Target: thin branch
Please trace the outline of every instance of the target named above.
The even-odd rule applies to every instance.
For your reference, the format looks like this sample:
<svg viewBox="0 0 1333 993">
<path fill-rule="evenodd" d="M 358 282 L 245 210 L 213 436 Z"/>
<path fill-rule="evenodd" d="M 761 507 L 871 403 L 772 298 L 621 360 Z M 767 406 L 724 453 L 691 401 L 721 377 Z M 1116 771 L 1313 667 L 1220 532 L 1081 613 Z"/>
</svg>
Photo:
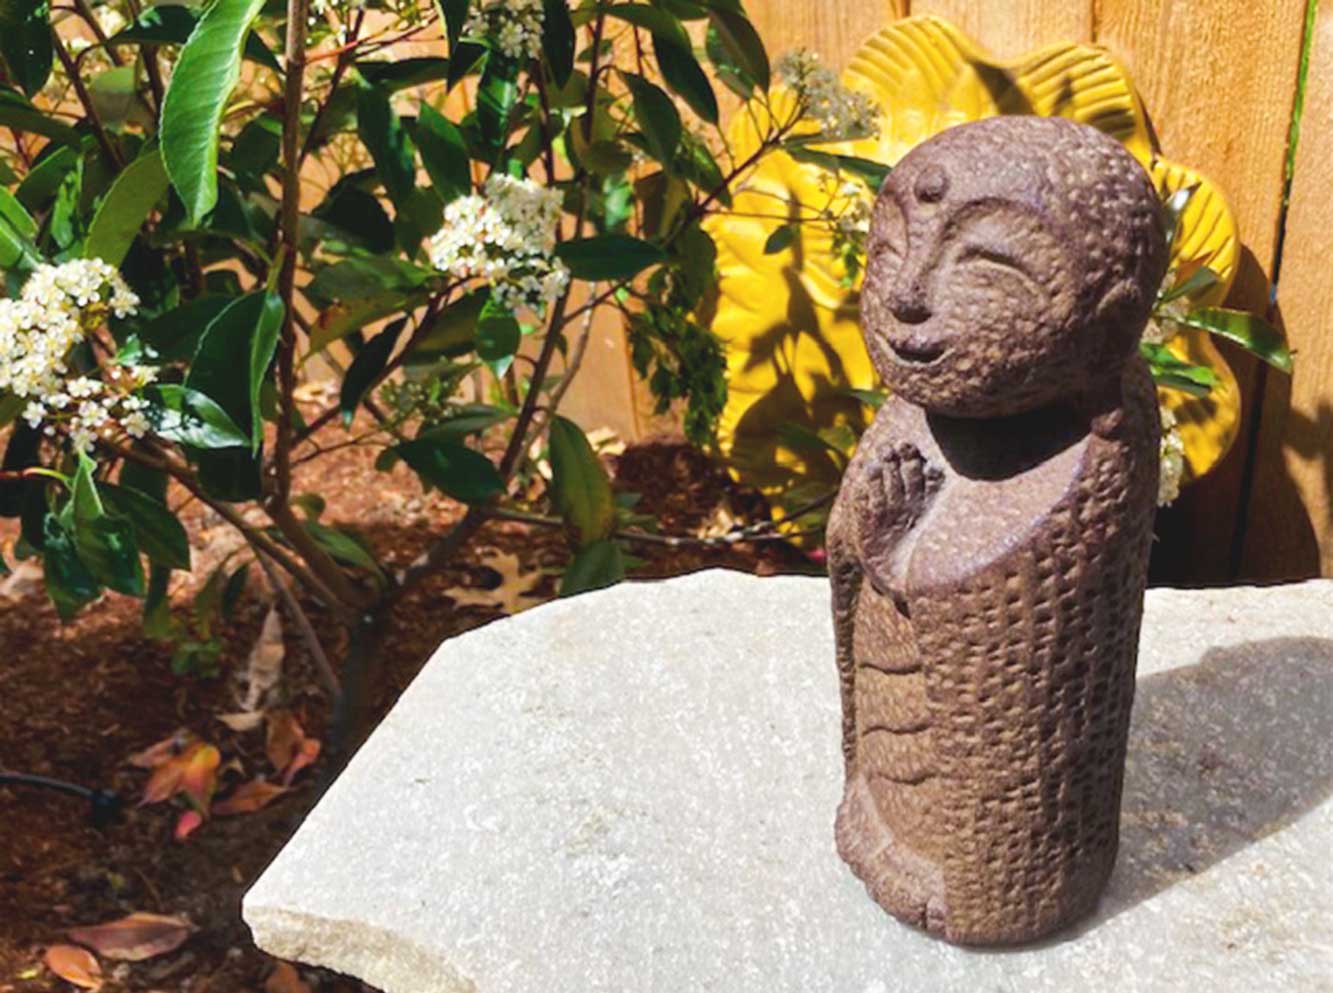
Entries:
<svg viewBox="0 0 1333 993">
<path fill-rule="evenodd" d="M 336 701 L 342 694 L 341 683 L 329 660 L 307 615 L 288 586 L 278 575 L 265 554 L 257 552 L 256 557 L 273 587 L 283 599 L 301 632 L 313 659 L 318 674 L 331 701 Z"/>
<path fill-rule="evenodd" d="M 51 32 L 53 49 L 72 85 L 88 119 L 100 148 L 109 161 L 119 169 L 125 164 L 118 150 L 111 141 L 92 100 L 89 92 L 79 74 L 78 68 L 70 57 L 59 34 L 53 28 Z"/>
</svg>

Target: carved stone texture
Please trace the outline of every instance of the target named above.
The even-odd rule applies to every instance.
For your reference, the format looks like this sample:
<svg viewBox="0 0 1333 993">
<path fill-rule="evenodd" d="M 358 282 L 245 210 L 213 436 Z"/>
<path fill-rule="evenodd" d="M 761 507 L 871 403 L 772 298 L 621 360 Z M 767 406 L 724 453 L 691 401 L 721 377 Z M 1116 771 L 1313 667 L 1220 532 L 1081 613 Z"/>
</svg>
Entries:
<svg viewBox="0 0 1333 993">
<path fill-rule="evenodd" d="M 890 394 L 848 468 L 830 523 L 828 544 L 842 701 L 846 785 L 835 828 L 839 852 L 883 907 L 901 919 L 961 944 L 1026 942 L 1066 925 L 1095 906 L 1116 858 L 1120 798 L 1158 473 L 1159 419 L 1153 383 L 1136 347 L 1168 258 L 1159 202 L 1145 171 L 1114 140 L 1091 128 L 1061 118 L 1000 117 L 951 129 L 913 150 L 891 174 L 874 207 L 862 304 L 864 336 Z"/>
</svg>

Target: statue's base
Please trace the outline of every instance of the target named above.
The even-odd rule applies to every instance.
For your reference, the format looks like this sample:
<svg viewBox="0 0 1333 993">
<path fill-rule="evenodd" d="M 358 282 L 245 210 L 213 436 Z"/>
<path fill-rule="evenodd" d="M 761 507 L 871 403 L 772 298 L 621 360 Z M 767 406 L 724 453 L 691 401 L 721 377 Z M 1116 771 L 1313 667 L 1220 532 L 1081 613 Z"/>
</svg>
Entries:
<svg viewBox="0 0 1333 993">
<path fill-rule="evenodd" d="M 1066 990 L 1327 992 L 1333 967 L 1333 581 L 1265 589 L 1149 593 L 1124 803 L 1119 864 L 1096 914 L 1043 944 L 997 953 L 955 948 L 898 923 L 874 904 L 834 850 L 833 820 L 843 787 L 838 689 L 825 580 L 709 572 L 660 583 L 628 585 L 545 606 L 446 643 L 245 900 L 245 915 L 261 946 L 276 956 L 328 966 L 395 993 L 890 993 Z"/>
</svg>

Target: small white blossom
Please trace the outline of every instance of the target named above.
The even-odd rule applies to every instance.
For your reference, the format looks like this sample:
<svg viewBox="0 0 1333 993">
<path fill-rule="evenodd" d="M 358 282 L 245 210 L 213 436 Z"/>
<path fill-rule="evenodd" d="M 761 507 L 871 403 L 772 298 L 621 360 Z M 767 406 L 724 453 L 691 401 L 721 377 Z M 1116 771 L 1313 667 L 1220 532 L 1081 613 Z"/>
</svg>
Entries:
<svg viewBox="0 0 1333 993">
<path fill-rule="evenodd" d="M 1177 419 L 1169 409 L 1162 407 L 1160 411 L 1161 420 L 1160 467 L 1158 502 L 1159 506 L 1164 506 L 1173 502 L 1179 495 L 1184 472 L 1185 447 L 1177 425 Z"/>
<path fill-rule="evenodd" d="M 0 390 L 28 401 L 22 416 L 33 429 L 41 425 L 45 436 L 54 437 L 57 423 L 64 425 L 76 451 L 89 452 L 99 434 L 113 430 L 122 415 L 133 415 L 133 427 L 146 429 L 145 402 L 126 393 L 153 380 L 157 373 L 148 367 L 128 366 L 121 375 L 114 366 L 107 372 L 116 385 L 114 390 L 101 380 L 84 374 L 68 379 L 68 353 L 112 314 L 122 317 L 135 313 L 140 302 L 113 267 L 96 258 L 39 266 L 28 279 L 18 299 L 0 299 Z"/>
<path fill-rule="evenodd" d="M 502 53 L 510 59 L 535 58 L 541 55 L 544 12 L 542 0 L 490 0 L 474 5 L 465 24 L 464 33 L 475 38 L 491 36 Z"/>
<path fill-rule="evenodd" d="M 483 193 L 456 198 L 445 208 L 443 228 L 430 239 L 432 265 L 458 280 L 479 279 L 489 284 L 493 300 L 513 310 L 528 309 L 539 312 L 563 293 L 569 282 L 569 271 L 553 254 L 561 208 L 561 194 L 530 180 L 493 175 L 487 180 Z"/>
<path fill-rule="evenodd" d="M 843 86 L 833 71 L 822 64 L 818 55 L 807 49 L 799 48 L 782 55 L 776 62 L 776 74 L 794 93 L 802 107 L 802 116 L 817 123 L 823 139 L 833 141 L 861 139 L 876 136 L 879 131 L 879 108 L 869 95 L 850 90 Z"/>
</svg>

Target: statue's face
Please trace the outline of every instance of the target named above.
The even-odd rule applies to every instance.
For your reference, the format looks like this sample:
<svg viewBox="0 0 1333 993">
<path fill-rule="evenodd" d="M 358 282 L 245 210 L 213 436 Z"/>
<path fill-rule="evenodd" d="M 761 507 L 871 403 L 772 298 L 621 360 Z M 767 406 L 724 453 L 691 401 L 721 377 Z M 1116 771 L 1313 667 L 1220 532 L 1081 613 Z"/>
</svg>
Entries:
<svg viewBox="0 0 1333 993">
<path fill-rule="evenodd" d="M 989 416 L 1033 408 L 1079 388 L 1085 378 L 1087 340 L 1080 342 L 1077 300 L 1082 273 L 1081 241 L 1072 242 L 1026 200 L 1024 188 L 1005 190 L 1000 176 L 951 175 L 950 164 L 935 161 L 894 174 L 877 201 L 868 247 L 867 271 L 862 300 L 866 337 L 876 367 L 891 390 L 928 410 L 963 416 Z"/>
</svg>

